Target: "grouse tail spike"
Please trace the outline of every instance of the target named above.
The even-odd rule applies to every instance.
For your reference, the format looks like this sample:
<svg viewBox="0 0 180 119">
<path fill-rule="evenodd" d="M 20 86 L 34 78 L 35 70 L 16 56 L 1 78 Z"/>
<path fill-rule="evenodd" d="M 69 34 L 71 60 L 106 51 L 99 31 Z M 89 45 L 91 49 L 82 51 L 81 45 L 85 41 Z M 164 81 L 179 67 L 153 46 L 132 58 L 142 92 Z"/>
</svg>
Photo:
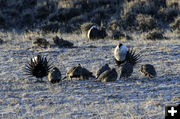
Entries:
<svg viewBox="0 0 180 119">
<path fill-rule="evenodd" d="M 69 77 L 66 76 L 61 79 L 64 80 Z"/>
<path fill-rule="evenodd" d="M 132 49 L 128 50 L 126 57 L 126 61 L 127 61 L 133 65 L 137 64 L 141 57 L 140 53 L 136 53 L 136 51 Z"/>
<path fill-rule="evenodd" d="M 37 78 L 41 78 L 41 79 L 46 76 L 47 76 L 49 71 L 50 71 L 51 67 L 52 67 L 51 64 L 50 65 L 46 58 L 40 55 L 38 55 L 35 57 L 30 59 L 30 62 L 27 64 L 25 69 L 26 75 L 30 76 L 34 77 L 33 76 Z"/>
</svg>

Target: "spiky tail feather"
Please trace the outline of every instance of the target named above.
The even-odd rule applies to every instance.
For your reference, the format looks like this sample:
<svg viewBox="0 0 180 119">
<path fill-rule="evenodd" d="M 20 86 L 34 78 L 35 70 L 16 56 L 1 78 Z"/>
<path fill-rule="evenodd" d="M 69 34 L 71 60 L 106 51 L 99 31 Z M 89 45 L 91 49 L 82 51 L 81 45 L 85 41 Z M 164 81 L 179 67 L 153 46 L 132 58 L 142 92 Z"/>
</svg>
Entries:
<svg viewBox="0 0 180 119">
<path fill-rule="evenodd" d="M 69 77 L 66 76 L 64 77 L 60 80 L 64 80 Z"/>
<path fill-rule="evenodd" d="M 26 75 L 25 73 L 25 75 L 30 76 L 34 77 L 33 76 L 37 77 L 36 74 L 35 76 L 33 72 L 35 71 L 33 71 L 36 66 L 38 65 L 42 65 L 45 69 L 43 70 L 47 70 L 46 71 L 44 75 L 48 75 L 49 71 L 51 70 L 53 66 L 52 67 L 52 63 L 49 64 L 49 60 L 47 60 L 45 56 L 44 60 L 41 55 L 37 55 L 37 59 L 35 59 L 31 58 L 30 62 L 26 65 L 25 70 Z"/>
<path fill-rule="evenodd" d="M 126 61 L 127 61 L 133 65 L 137 64 L 139 61 L 141 57 L 140 53 L 137 53 L 136 55 L 136 51 L 132 49 L 128 50 L 126 57 Z"/>
</svg>

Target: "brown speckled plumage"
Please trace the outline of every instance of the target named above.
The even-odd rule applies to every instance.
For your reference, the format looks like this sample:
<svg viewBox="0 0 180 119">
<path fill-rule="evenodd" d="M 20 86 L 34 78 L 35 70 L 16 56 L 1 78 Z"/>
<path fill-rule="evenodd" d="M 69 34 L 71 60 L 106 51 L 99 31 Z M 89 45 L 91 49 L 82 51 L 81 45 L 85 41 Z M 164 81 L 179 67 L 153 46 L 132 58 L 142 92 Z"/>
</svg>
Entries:
<svg viewBox="0 0 180 119">
<path fill-rule="evenodd" d="M 116 72 L 115 68 L 112 69 L 104 71 L 98 78 L 97 81 L 106 82 L 111 82 L 116 80 L 118 76 L 117 72 Z"/>
<path fill-rule="evenodd" d="M 154 78 L 157 74 L 155 69 L 153 65 L 149 64 L 143 64 L 145 65 L 141 65 L 141 71 L 140 69 L 141 73 L 142 73 L 146 76 L 150 78 Z"/>
</svg>

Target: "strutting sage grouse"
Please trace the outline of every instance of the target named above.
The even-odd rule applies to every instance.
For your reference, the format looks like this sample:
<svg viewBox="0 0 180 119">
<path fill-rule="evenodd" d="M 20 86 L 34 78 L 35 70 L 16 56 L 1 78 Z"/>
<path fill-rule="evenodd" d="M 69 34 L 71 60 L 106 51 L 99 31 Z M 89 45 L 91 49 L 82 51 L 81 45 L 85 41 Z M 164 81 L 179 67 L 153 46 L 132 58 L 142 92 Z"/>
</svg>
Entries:
<svg viewBox="0 0 180 119">
<path fill-rule="evenodd" d="M 40 56 L 42 55 L 37 55 L 36 57 L 32 58 L 31 59 L 28 65 L 27 64 L 25 69 L 26 75 L 33 77 L 33 76 L 37 78 L 40 78 L 42 82 L 42 78 L 48 75 L 49 72 L 52 67 L 51 66 L 47 60 L 46 57 Z"/>
<path fill-rule="evenodd" d="M 128 49 L 126 46 L 126 45 L 120 43 L 119 46 L 118 44 L 114 51 L 114 57 L 115 61 L 118 66 L 122 66 L 121 69 L 121 73 L 120 78 L 124 77 L 127 78 L 133 73 L 133 68 L 138 62 L 140 58 L 141 57 L 139 53 L 135 54 L 137 53 L 132 49 Z"/>
<path fill-rule="evenodd" d="M 146 76 L 150 78 L 154 78 L 157 74 L 155 69 L 153 65 L 149 64 L 143 64 L 145 65 L 141 65 L 141 70 L 140 68 L 141 73 L 142 73 Z"/>
<path fill-rule="evenodd" d="M 95 78 L 95 76 L 93 76 L 93 73 L 89 71 L 85 68 L 81 67 L 81 66 L 79 63 L 78 65 L 73 67 L 67 71 L 66 76 L 62 79 L 69 78 L 71 81 L 74 77 L 76 80 L 82 80 L 89 79 L 89 77 L 91 77 Z"/>
<path fill-rule="evenodd" d="M 119 45 L 117 45 L 114 51 L 114 58 L 117 65 L 119 66 L 126 61 L 126 56 L 128 51 L 128 47 L 127 49 L 126 45 L 119 43 Z"/>
<path fill-rule="evenodd" d="M 60 70 L 56 67 L 52 67 L 54 68 L 48 73 L 48 80 L 52 83 L 58 83 L 61 79 L 61 74 Z"/>
<path fill-rule="evenodd" d="M 62 40 L 64 39 L 57 37 L 59 36 L 57 36 L 53 38 L 54 44 L 57 45 L 60 49 L 62 47 L 69 48 L 73 47 L 73 43 L 70 42 L 66 40 Z"/>
<path fill-rule="evenodd" d="M 88 31 L 87 36 L 89 37 L 87 38 L 91 40 L 98 39 L 106 37 L 107 34 L 106 33 L 105 28 L 103 28 L 100 30 L 95 26 L 97 25 L 93 25 Z"/>
<path fill-rule="evenodd" d="M 114 67 L 113 69 L 111 69 L 107 70 L 100 74 L 100 75 L 96 81 L 107 82 L 111 82 L 116 80 L 118 76 L 118 75 Z"/>
<path fill-rule="evenodd" d="M 110 70 L 110 68 L 108 64 L 103 65 L 99 70 L 97 70 L 96 74 L 96 78 L 97 80 L 100 75 L 101 74 L 105 71 L 108 70 Z"/>
<path fill-rule="evenodd" d="M 118 66 L 122 66 L 120 65 L 127 61 L 132 64 L 134 65 L 137 64 L 137 63 L 141 57 L 140 53 L 135 54 L 137 53 L 132 49 L 129 49 L 126 47 L 127 46 L 120 43 L 119 46 L 118 44 L 114 51 L 114 57 L 115 61 Z"/>
</svg>

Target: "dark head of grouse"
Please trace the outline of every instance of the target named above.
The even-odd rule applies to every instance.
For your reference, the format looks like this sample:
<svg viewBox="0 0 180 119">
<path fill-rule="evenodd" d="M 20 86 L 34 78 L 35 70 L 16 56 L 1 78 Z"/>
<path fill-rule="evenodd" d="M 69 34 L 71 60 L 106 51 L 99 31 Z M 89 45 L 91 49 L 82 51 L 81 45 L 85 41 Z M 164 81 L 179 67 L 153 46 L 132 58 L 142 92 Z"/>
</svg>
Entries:
<svg viewBox="0 0 180 119">
<path fill-rule="evenodd" d="M 141 56 L 139 55 L 141 54 L 134 52 L 136 51 L 132 49 L 128 49 L 127 46 L 121 43 L 119 43 L 116 47 L 114 51 L 114 58 L 117 65 L 120 66 L 127 61 L 133 65 L 137 64 L 137 63 L 139 60 Z"/>
<path fill-rule="evenodd" d="M 157 74 L 155 69 L 153 65 L 149 64 L 144 64 L 142 65 L 141 66 L 141 70 L 140 68 L 141 73 L 142 73 L 146 76 L 150 78 L 154 78 Z"/>
<path fill-rule="evenodd" d="M 26 66 L 25 70 L 26 74 L 32 77 L 40 78 L 42 82 L 42 78 L 48 75 L 49 72 L 52 67 L 51 66 L 47 60 L 46 57 L 40 56 L 42 55 L 37 55 L 36 57 L 32 58 L 31 58 L 30 62 Z"/>
</svg>

